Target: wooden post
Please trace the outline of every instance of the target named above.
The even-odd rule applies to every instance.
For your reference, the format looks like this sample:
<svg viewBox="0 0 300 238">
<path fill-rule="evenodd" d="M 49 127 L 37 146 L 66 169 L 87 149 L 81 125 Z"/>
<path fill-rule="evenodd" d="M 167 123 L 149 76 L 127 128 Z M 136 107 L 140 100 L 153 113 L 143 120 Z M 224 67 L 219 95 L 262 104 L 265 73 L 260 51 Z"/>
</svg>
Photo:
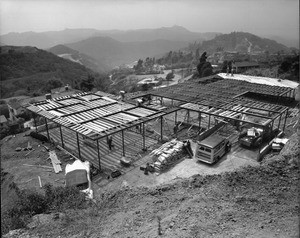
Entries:
<svg viewBox="0 0 300 238">
<path fill-rule="evenodd" d="M 177 124 L 177 111 L 175 111 L 175 124 Z"/>
<path fill-rule="evenodd" d="M 199 131 L 201 131 L 201 114 L 200 111 L 198 116 L 199 118 L 198 117 L 199 120 Z"/>
<path fill-rule="evenodd" d="M 122 145 L 123 155 L 125 158 L 125 152 L 124 139 L 124 130 L 122 130 Z"/>
<path fill-rule="evenodd" d="M 63 139 L 62 128 L 60 124 L 60 132 L 61 140 L 62 148 L 64 148 L 64 144 Z"/>
<path fill-rule="evenodd" d="M 143 148 L 145 151 L 145 126 L 143 122 L 141 126 L 143 125 Z"/>
<path fill-rule="evenodd" d="M 210 121 L 211 115 L 209 115 L 208 128 L 209 130 L 210 128 Z"/>
<path fill-rule="evenodd" d="M 286 111 L 285 119 L 284 119 L 283 132 L 285 130 L 286 122 L 288 115 L 288 108 Z"/>
<path fill-rule="evenodd" d="M 39 132 L 37 130 L 36 119 L 37 118 L 33 117 L 34 121 L 35 129 L 36 132 Z"/>
<path fill-rule="evenodd" d="M 99 138 L 97 141 L 97 149 L 98 159 L 99 167 L 99 171 L 101 171 L 101 167 L 100 154 L 99 142 Z"/>
<path fill-rule="evenodd" d="M 50 137 L 48 127 L 47 120 L 45 117 L 45 122 L 47 134 L 48 140 L 50 143 Z"/>
<path fill-rule="evenodd" d="M 281 113 L 280 115 L 278 125 L 278 130 L 280 127 L 282 115 Z"/>
<path fill-rule="evenodd" d="M 187 108 L 187 123 L 191 122 L 190 121 L 190 112 Z"/>
<path fill-rule="evenodd" d="M 163 118 L 161 115 L 160 119 L 161 121 L 161 143 L 163 140 Z"/>
<path fill-rule="evenodd" d="M 81 161 L 81 154 L 80 150 L 79 137 L 78 133 L 76 132 L 77 141 L 78 153 L 79 158 Z"/>
</svg>

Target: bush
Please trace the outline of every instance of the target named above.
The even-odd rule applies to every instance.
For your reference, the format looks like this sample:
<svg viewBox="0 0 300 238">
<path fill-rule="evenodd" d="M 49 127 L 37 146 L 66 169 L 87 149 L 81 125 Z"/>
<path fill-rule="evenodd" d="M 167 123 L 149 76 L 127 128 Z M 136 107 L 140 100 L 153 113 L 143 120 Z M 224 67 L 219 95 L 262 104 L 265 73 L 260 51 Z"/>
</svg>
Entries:
<svg viewBox="0 0 300 238">
<path fill-rule="evenodd" d="M 78 188 L 76 187 L 54 187 L 50 184 L 46 184 L 44 187 L 45 193 L 45 197 L 49 212 L 50 211 L 60 211 L 68 209 L 81 208 L 83 207 L 85 200 L 85 194 L 80 192 Z"/>
<path fill-rule="evenodd" d="M 75 187 L 54 187 L 47 183 L 44 187 L 45 195 L 41 194 L 35 191 L 27 190 L 18 190 L 18 195 L 19 199 L 12 207 L 5 212 L 1 214 L 1 233 L 2 235 L 6 233 L 10 230 L 18 229 L 23 228 L 27 225 L 31 217 L 37 214 L 53 212 L 62 212 L 68 209 L 73 209 L 84 208 L 85 202 L 85 194 L 79 191 L 79 189 Z M 5 176 L 5 172 L 1 170 L 1 175 Z"/>
</svg>

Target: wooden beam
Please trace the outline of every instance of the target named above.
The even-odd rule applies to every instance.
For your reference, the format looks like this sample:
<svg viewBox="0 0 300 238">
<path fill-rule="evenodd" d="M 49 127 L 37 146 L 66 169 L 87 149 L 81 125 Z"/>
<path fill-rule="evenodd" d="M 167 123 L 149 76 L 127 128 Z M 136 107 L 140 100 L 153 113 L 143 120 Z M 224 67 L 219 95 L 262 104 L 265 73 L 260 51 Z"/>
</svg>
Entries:
<svg viewBox="0 0 300 238">
<path fill-rule="evenodd" d="M 161 131 L 161 143 L 163 140 L 163 118 L 161 115 L 160 119 L 161 123 L 161 129 L 160 127 Z"/>
<path fill-rule="evenodd" d="M 59 129 L 60 127 L 60 132 L 61 140 L 62 148 L 64 148 L 63 134 L 62 131 L 62 127 L 60 124 Z"/>
<path fill-rule="evenodd" d="M 78 152 L 79 158 L 81 161 L 81 157 L 80 148 L 79 137 L 78 132 L 76 132 L 77 144 Z"/>
<path fill-rule="evenodd" d="M 286 122 L 288 115 L 288 107 L 286 110 L 286 113 L 283 126 L 283 132 L 285 130 Z"/>
<path fill-rule="evenodd" d="M 142 132 L 143 138 L 143 148 L 145 151 L 145 125 L 146 124 L 142 123 L 143 127 L 143 134 Z"/>
<path fill-rule="evenodd" d="M 125 158 L 125 151 L 124 138 L 124 130 L 122 130 L 122 147 L 123 155 Z"/>
<path fill-rule="evenodd" d="M 47 136 L 50 143 L 50 137 L 48 128 L 47 119 L 45 116 L 45 123 L 47 134 Z"/>
<path fill-rule="evenodd" d="M 101 171 L 101 164 L 100 151 L 99 144 L 99 140 L 95 141 L 97 142 L 97 153 L 98 157 L 99 171 Z"/>
</svg>

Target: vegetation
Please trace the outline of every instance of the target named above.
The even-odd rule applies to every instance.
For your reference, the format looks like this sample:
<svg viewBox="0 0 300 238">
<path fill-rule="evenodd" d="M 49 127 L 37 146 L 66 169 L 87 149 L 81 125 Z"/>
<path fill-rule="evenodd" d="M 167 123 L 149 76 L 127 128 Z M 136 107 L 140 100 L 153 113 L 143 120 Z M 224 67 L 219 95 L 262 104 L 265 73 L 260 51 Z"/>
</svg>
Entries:
<svg viewBox="0 0 300 238">
<path fill-rule="evenodd" d="M 210 63 L 206 61 L 207 57 L 206 54 L 208 53 L 204 52 L 201 56 L 199 60 L 199 64 L 197 66 L 198 76 L 201 77 L 205 77 L 213 74 L 213 72 L 212 67 Z"/>
<path fill-rule="evenodd" d="M 73 88 L 77 89 L 86 88 L 92 82 L 89 78 L 94 78 L 93 82 L 93 86 L 99 87 L 100 90 L 105 90 L 108 85 L 108 77 L 104 74 L 95 73 L 89 69 L 81 65 L 59 57 L 51 53 L 32 47 L 15 47 L 5 46 L 1 48 L 0 61 L 1 81 L 0 94 L 2 98 L 21 95 L 27 95 L 31 96 L 40 95 L 48 92 L 55 88 L 68 84 Z M 81 84 L 82 81 L 87 81 Z"/>
<path fill-rule="evenodd" d="M 23 228 L 27 225 L 31 217 L 37 214 L 53 212 L 63 212 L 69 209 L 78 209 L 85 208 L 85 194 L 79 191 L 79 189 L 75 187 L 54 187 L 48 183 L 44 187 L 44 194 L 39 193 L 35 191 L 27 190 L 22 190 L 18 189 L 14 183 L 12 185 L 16 188 L 18 197 L 17 201 L 8 209 L 1 214 L 1 236 L 11 230 Z M 6 175 L 8 174 L 1 169 L 1 184 L 3 183 Z"/>
</svg>

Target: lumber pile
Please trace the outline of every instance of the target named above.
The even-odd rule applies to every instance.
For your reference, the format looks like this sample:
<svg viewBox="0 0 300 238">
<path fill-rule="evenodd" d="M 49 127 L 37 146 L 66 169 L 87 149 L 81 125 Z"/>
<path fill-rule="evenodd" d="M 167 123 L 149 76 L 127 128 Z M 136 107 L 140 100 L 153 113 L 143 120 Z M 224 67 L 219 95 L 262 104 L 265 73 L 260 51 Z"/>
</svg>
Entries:
<svg viewBox="0 0 300 238">
<path fill-rule="evenodd" d="M 182 158 L 182 157 L 185 152 L 184 147 L 184 143 L 175 139 L 172 140 L 164 144 L 159 148 L 152 151 L 150 154 L 154 163 L 154 166 L 155 172 L 161 172 L 165 170 Z"/>
<path fill-rule="evenodd" d="M 60 173 L 58 172 L 62 171 L 61 165 L 60 165 L 61 163 L 59 159 L 58 159 L 55 151 L 53 150 L 51 151 L 49 151 L 49 157 L 50 159 L 55 172 L 56 173 Z"/>
</svg>

